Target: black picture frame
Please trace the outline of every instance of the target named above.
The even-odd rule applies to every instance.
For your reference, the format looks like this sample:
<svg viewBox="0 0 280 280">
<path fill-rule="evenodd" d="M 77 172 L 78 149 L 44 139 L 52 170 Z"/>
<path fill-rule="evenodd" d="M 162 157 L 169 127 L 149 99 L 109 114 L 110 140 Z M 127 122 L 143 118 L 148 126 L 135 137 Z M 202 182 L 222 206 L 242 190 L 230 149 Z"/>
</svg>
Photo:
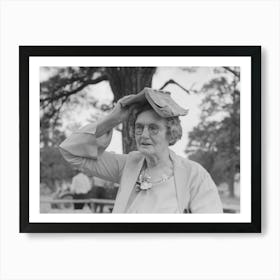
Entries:
<svg viewBox="0 0 280 280">
<path fill-rule="evenodd" d="M 20 145 L 20 215 L 19 231 L 22 233 L 260 233 L 261 231 L 261 46 L 19 46 L 19 87 Z M 203 57 L 210 56 L 242 56 L 251 57 L 251 159 L 251 222 L 235 223 L 135 223 L 40 223 L 29 222 L 29 151 L 30 153 L 29 141 L 29 58 L 38 56 L 138 56 L 199 56 Z"/>
</svg>

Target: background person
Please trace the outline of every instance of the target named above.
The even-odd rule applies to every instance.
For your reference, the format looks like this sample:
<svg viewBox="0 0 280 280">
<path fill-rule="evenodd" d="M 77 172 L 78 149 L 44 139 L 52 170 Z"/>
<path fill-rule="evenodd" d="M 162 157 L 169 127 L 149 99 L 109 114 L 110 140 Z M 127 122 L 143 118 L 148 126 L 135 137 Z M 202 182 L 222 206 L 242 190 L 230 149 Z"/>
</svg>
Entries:
<svg viewBox="0 0 280 280">
<path fill-rule="evenodd" d="M 72 183 L 70 187 L 70 191 L 72 192 L 74 196 L 73 198 L 76 199 L 86 199 L 87 197 L 87 193 L 91 190 L 92 186 L 91 179 L 90 181 L 89 177 L 82 172 L 81 171 L 77 171 L 79 172 L 72 178 Z M 84 203 L 74 203 L 74 209 L 81 209 L 84 207 Z"/>
</svg>

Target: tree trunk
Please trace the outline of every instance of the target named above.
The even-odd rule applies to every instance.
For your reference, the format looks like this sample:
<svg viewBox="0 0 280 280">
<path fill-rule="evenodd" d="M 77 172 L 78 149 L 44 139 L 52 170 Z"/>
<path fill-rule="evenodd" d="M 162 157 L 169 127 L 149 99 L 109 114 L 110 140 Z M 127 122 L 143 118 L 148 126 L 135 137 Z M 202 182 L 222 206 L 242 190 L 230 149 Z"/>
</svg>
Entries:
<svg viewBox="0 0 280 280">
<path fill-rule="evenodd" d="M 235 182 L 236 168 L 237 164 L 241 164 L 238 162 L 236 162 L 236 154 L 240 152 L 237 150 L 236 145 L 236 139 L 234 139 L 236 131 L 237 130 L 239 130 L 240 124 L 238 116 L 239 116 L 238 110 L 240 105 L 239 101 L 238 103 L 239 97 L 239 91 L 237 91 L 236 86 L 239 80 L 239 79 L 236 75 L 233 82 L 232 97 L 233 110 L 231 114 L 232 125 L 232 129 L 230 135 L 230 150 L 231 160 L 229 186 L 229 193 L 230 197 L 235 197 L 235 191 L 234 186 Z M 237 158 L 240 159 L 240 156 Z M 237 126 L 236 128 L 235 130 L 235 126 Z M 240 140 L 239 138 L 238 143 Z"/>
<path fill-rule="evenodd" d="M 111 67 L 106 69 L 107 74 L 109 78 L 110 85 L 114 95 L 114 103 L 124 96 L 132 94 L 136 94 L 141 91 L 145 87 L 151 87 L 152 83 L 152 79 L 155 72 L 156 68 L 152 67 Z M 129 132 L 129 125 L 128 120 L 123 123 L 122 133 L 123 153 L 128 153 L 131 151 L 136 150 L 136 145 L 134 137 L 130 137 Z"/>
<path fill-rule="evenodd" d="M 230 168 L 230 172 L 229 185 L 229 196 L 231 197 L 235 197 L 235 192 L 234 188 L 235 178 L 236 169 L 234 165 L 233 164 Z"/>
</svg>

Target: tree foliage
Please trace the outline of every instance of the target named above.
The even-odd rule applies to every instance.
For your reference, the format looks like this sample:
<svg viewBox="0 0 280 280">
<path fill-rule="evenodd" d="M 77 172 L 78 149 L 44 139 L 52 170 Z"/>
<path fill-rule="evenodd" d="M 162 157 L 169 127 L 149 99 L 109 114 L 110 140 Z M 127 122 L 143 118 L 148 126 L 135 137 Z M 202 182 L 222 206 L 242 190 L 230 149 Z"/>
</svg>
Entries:
<svg viewBox="0 0 280 280">
<path fill-rule="evenodd" d="M 82 92 L 87 86 L 95 84 L 107 80 L 107 76 L 103 72 L 102 68 L 86 67 L 67 67 L 63 68 L 55 68 L 53 75 L 48 79 L 40 83 L 40 105 L 42 114 L 41 119 L 43 118 L 49 127 L 56 126 L 57 122 L 59 119 L 59 113 L 63 106 L 71 101 L 74 101 L 70 97 Z"/>
<path fill-rule="evenodd" d="M 62 156 L 57 147 L 51 146 L 52 147 L 44 147 L 40 149 L 40 182 L 45 184 L 53 191 L 55 191 L 57 183 L 61 183 L 63 181 L 71 181 L 72 177 L 74 176 L 75 172 L 64 160 Z"/>
<path fill-rule="evenodd" d="M 201 106 L 202 111 L 201 115 L 200 122 L 189 134 L 189 142 L 186 151 L 189 155 L 189 158 L 197 161 L 204 165 L 212 175 L 216 183 L 227 182 L 230 188 L 230 194 L 233 195 L 234 178 L 236 173 L 239 172 L 240 152 L 240 111 L 239 68 L 232 68 L 226 69 L 225 68 L 218 70 L 219 72 L 229 71 L 233 74 L 232 79 L 222 75 L 212 80 L 208 83 L 204 85 L 201 91 L 204 95 Z"/>
</svg>

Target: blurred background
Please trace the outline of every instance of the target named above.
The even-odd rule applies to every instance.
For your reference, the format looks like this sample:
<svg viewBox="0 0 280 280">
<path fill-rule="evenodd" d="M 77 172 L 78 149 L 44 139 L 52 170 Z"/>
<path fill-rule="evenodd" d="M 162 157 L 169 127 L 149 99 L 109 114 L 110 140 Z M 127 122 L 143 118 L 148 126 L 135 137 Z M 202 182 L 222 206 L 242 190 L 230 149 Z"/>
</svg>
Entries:
<svg viewBox="0 0 280 280">
<path fill-rule="evenodd" d="M 224 206 L 224 212 L 231 213 L 240 213 L 240 67 L 40 67 L 40 213 L 111 213 L 119 185 L 96 178 L 90 178 L 71 167 L 62 157 L 58 149 L 59 144 L 74 131 L 86 124 L 94 121 L 108 113 L 119 99 L 126 95 L 139 93 L 145 86 L 170 91 L 173 99 L 183 107 L 189 109 L 189 115 L 180 118 L 183 129 L 183 136 L 181 140 L 171 147 L 177 154 L 198 162 L 208 170 L 216 184 Z M 127 153 L 136 149 L 135 141 L 128 135 L 128 123 L 123 123 L 114 129 L 112 141 L 107 150 L 117 153 Z"/>
</svg>

